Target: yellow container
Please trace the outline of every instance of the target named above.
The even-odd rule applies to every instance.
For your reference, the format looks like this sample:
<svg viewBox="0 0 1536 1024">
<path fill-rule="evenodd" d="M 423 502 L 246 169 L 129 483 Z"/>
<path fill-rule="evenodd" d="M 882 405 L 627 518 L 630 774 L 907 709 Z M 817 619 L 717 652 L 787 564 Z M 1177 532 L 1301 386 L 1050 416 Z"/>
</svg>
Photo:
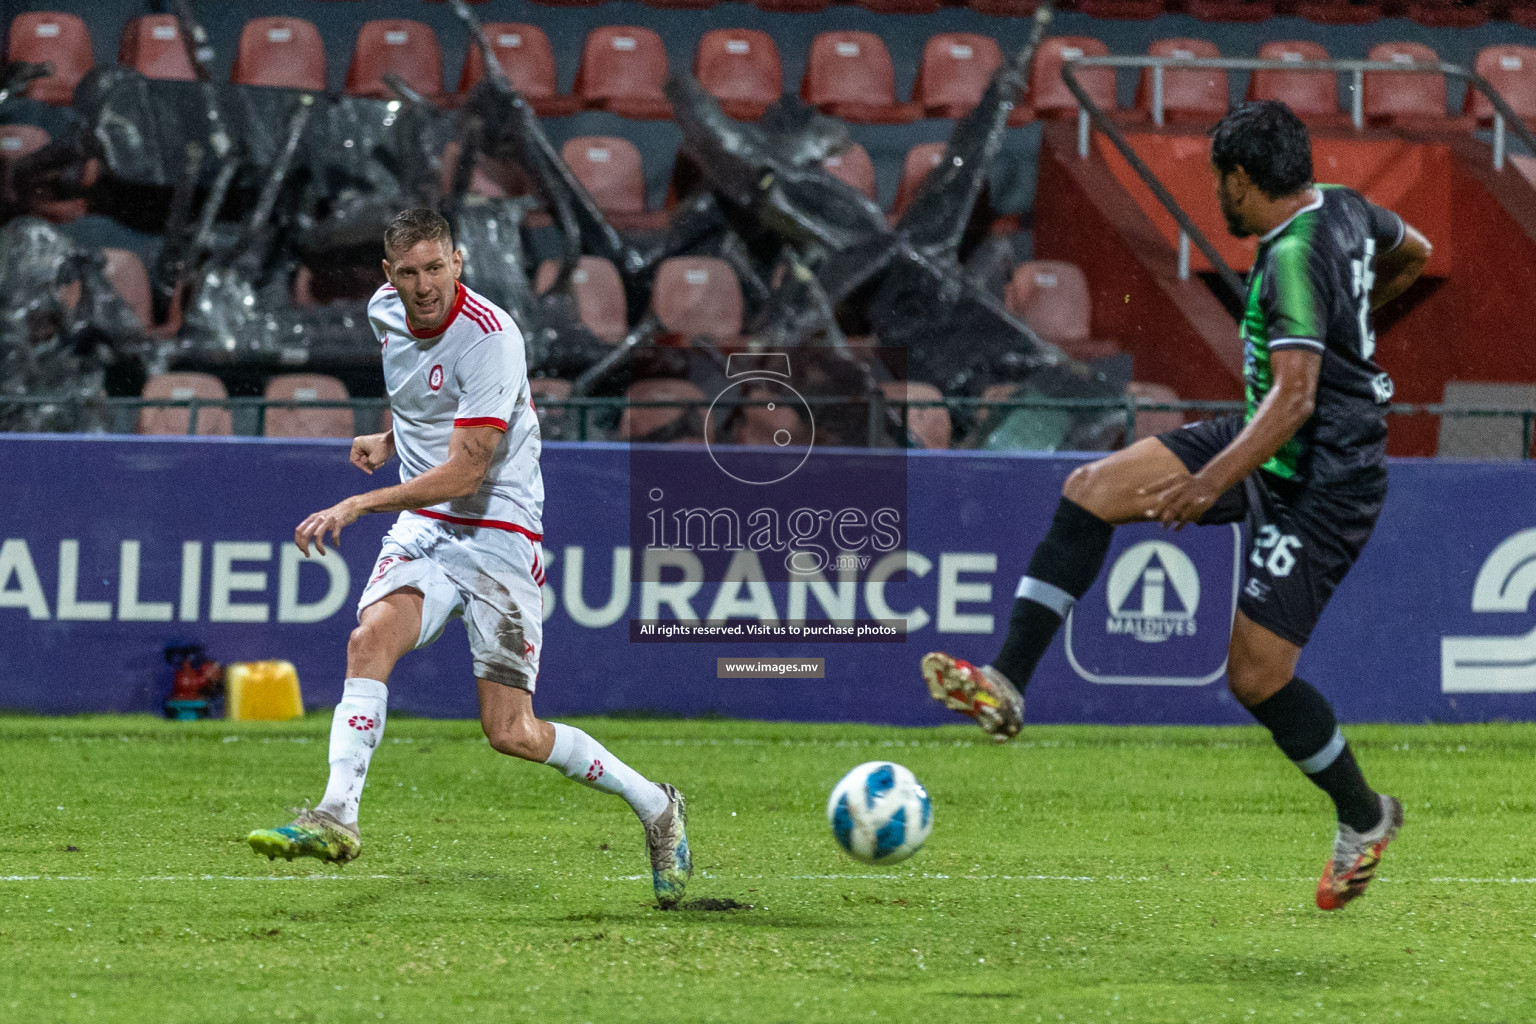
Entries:
<svg viewBox="0 0 1536 1024">
<path fill-rule="evenodd" d="M 286 720 L 303 716 L 304 712 L 299 681 L 295 668 L 290 662 L 278 660 L 228 664 L 225 673 L 226 697 L 226 717 L 231 720 Z"/>
</svg>

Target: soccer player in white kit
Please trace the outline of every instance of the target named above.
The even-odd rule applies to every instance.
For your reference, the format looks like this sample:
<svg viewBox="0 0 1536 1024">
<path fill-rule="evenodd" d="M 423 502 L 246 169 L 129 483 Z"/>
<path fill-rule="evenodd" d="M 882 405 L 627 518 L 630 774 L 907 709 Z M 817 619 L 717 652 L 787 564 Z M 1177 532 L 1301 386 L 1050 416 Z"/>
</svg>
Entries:
<svg viewBox="0 0 1536 1024">
<path fill-rule="evenodd" d="M 444 218 L 430 209 L 401 212 L 384 234 L 386 284 L 373 295 L 367 312 L 381 349 L 393 429 L 353 440 L 351 463 L 370 474 L 398 454 L 401 484 L 364 492 L 306 518 L 295 530 L 295 543 L 307 556 L 365 513 L 399 512 L 359 602 L 358 626 L 349 637 L 344 695 L 332 718 L 329 780 L 323 799 L 289 825 L 252 832 L 248 842 L 259 854 L 347 862 L 359 855 L 358 807 L 370 759 L 384 732 L 388 675 L 401 655 L 434 642 L 451 618 L 463 616 L 473 657 L 483 729 L 495 751 L 552 766 L 573 780 L 626 799 L 644 826 L 658 902 L 666 908 L 680 901 L 691 873 L 684 798 L 673 786 L 648 781 L 580 729 L 539 720 L 531 708 L 542 640 L 542 486 L 539 423 L 531 401 L 522 335 L 507 313 L 458 282 L 463 261 Z"/>
</svg>

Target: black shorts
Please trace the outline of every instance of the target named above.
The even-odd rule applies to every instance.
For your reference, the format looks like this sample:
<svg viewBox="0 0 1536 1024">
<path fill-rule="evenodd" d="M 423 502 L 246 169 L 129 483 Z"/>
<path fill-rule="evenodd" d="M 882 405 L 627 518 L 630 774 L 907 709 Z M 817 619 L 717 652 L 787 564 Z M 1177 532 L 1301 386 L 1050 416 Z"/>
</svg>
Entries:
<svg viewBox="0 0 1536 1024">
<path fill-rule="evenodd" d="M 1385 470 L 1344 486 L 1299 484 L 1260 470 L 1220 496 L 1199 522 L 1201 526 L 1247 521 L 1250 542 L 1238 608 L 1250 619 L 1293 644 L 1304 647 L 1333 592 L 1362 552 L 1382 509 L 1386 491 Z M 1238 435 L 1244 425 L 1241 417 L 1232 416 L 1199 422 L 1157 437 L 1192 473 L 1199 470 Z"/>
</svg>

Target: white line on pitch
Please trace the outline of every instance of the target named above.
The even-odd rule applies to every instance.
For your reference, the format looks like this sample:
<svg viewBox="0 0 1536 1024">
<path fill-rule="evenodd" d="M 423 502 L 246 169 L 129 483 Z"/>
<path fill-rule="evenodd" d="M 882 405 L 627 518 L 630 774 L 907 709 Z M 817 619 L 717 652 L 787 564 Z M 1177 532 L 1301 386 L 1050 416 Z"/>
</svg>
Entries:
<svg viewBox="0 0 1536 1024">
<path fill-rule="evenodd" d="M 926 873 L 921 875 L 854 873 L 792 875 L 742 875 L 699 872 L 700 877 L 714 881 L 838 881 L 927 882 L 935 881 L 994 882 L 1142 883 L 1163 880 L 1155 876 L 951 875 Z M 259 882 L 396 880 L 400 877 L 384 874 L 322 874 L 283 876 L 202 875 L 104 876 L 67 875 L 0 875 L 0 883 L 39 882 Z M 1377 881 L 1390 884 L 1536 885 L 1536 877 L 1457 877 L 1399 878 L 1379 877 Z M 1230 883 L 1295 884 L 1313 881 L 1310 877 L 1278 878 L 1257 878 L 1237 876 L 1214 876 L 1211 881 Z M 603 882 L 629 882 L 650 880 L 645 874 L 624 876 L 601 876 Z"/>
</svg>

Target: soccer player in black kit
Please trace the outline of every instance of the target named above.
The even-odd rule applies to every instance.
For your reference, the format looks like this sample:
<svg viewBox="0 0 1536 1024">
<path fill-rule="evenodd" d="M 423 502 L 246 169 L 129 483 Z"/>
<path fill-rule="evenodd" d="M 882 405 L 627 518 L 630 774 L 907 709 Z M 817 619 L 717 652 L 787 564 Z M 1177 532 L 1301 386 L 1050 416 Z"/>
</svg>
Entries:
<svg viewBox="0 0 1536 1024">
<path fill-rule="evenodd" d="M 1233 695 L 1271 732 L 1278 747 L 1337 805 L 1338 834 L 1315 895 L 1320 909 L 1337 909 L 1363 893 L 1402 822 L 1402 804 L 1368 786 L 1323 694 L 1295 675 L 1298 658 L 1327 602 L 1367 542 L 1386 497 L 1385 408 L 1392 395 L 1392 381 L 1375 362 L 1371 311 L 1403 293 L 1424 269 L 1432 247 L 1398 216 L 1346 188 L 1314 184 L 1310 140 L 1304 125 L 1283 103 L 1249 102 L 1226 115 L 1212 131 L 1211 159 L 1221 208 L 1232 235 L 1260 239 L 1239 329 L 1245 348 L 1246 411 L 1147 439 L 1071 472 L 1047 536 L 1036 548 L 1017 592 L 1006 641 L 991 665 L 978 666 L 939 651 L 923 657 L 922 671 L 933 697 L 972 717 L 999 741 L 1015 735 L 1022 724 L 1023 690 L 1071 605 L 1087 591 L 1103 566 L 1115 525 L 1151 521 L 1170 526 L 1248 522 L 1250 551 L 1229 647 L 1228 678 Z"/>
</svg>

